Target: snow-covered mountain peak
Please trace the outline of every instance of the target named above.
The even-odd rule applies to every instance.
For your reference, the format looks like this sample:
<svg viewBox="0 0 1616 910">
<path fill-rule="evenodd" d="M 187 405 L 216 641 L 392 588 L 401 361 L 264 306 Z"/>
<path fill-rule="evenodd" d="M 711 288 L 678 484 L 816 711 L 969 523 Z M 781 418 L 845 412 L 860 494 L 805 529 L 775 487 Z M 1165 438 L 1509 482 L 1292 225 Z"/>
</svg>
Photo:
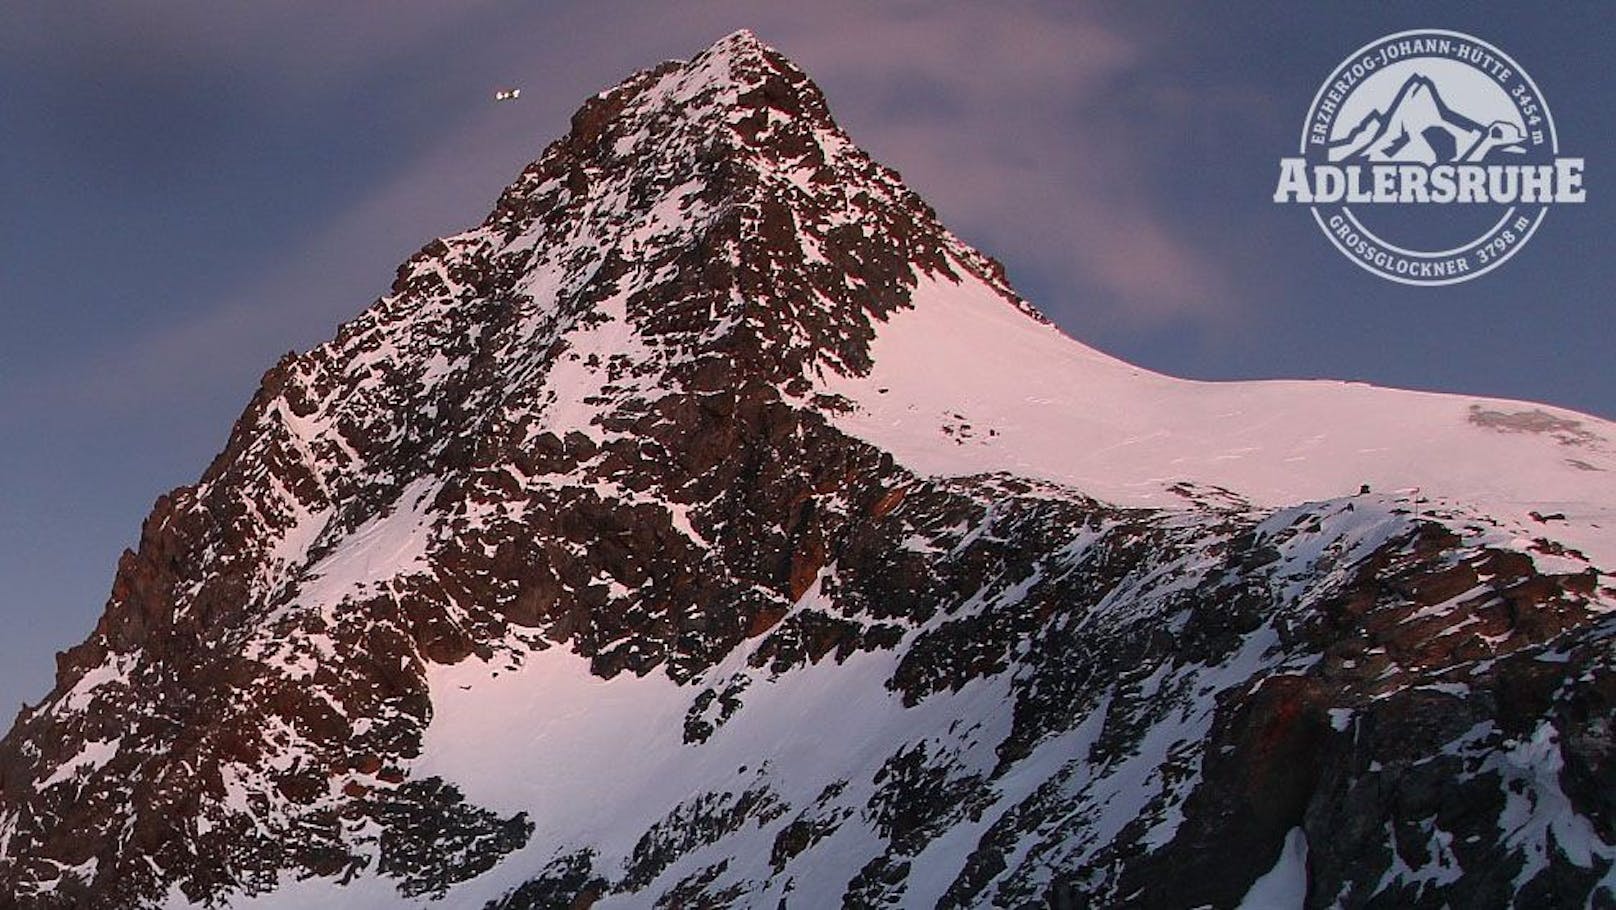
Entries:
<svg viewBox="0 0 1616 910">
<path fill-rule="evenodd" d="M 1320 383 L 1192 383 L 1146 372 L 1072 341 L 1017 298 L 995 263 L 943 229 L 930 208 L 837 128 L 808 77 L 745 32 L 692 58 L 652 68 L 589 100 L 476 228 L 430 243 L 401 267 L 391 291 L 320 346 L 272 367 L 202 480 L 159 499 L 91 637 L 62 656 L 55 690 L 0 742 L 0 893 L 22 907 L 720 907 L 1234 906 L 1280 893 L 1330 904 L 1600 904 L 1616 880 L 1608 801 L 1614 591 L 1600 571 L 1616 466 L 1608 423 L 1539 406 Z"/>
</svg>

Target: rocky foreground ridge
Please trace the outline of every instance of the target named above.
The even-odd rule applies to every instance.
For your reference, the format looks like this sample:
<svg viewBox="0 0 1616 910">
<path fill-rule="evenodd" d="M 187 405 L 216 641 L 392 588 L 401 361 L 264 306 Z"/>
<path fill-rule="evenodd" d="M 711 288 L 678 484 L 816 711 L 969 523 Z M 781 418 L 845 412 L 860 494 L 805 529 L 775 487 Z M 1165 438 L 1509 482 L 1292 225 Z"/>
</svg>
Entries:
<svg viewBox="0 0 1616 910">
<path fill-rule="evenodd" d="M 925 204 L 837 129 L 817 88 L 790 62 L 743 31 L 592 98 L 475 229 L 429 244 L 401 268 L 390 293 L 316 349 L 275 364 L 204 477 L 159 499 L 91 637 L 60 657 L 55 689 L 0 741 L 0 905 L 22 907 L 861 907 L 1616 907 L 1615 589 L 1551 513 L 1529 520 L 1423 492 L 1338 492 L 1283 504 L 1190 476 L 1163 479 L 1155 505 L 1123 501 L 1030 472 L 919 469 L 859 422 L 907 392 L 896 384 L 855 394 L 894 325 L 970 307 L 1058 336 L 1009 286 L 997 264 L 948 233 Z M 1616 468 L 1616 433 L 1602 421 L 1471 407 L 1476 446 L 1531 446 L 1597 492 Z M 968 419 L 899 408 L 893 421 L 934 434 L 939 459 L 1015 435 Z M 950 368 L 987 387 L 999 366 L 961 361 Z"/>
</svg>

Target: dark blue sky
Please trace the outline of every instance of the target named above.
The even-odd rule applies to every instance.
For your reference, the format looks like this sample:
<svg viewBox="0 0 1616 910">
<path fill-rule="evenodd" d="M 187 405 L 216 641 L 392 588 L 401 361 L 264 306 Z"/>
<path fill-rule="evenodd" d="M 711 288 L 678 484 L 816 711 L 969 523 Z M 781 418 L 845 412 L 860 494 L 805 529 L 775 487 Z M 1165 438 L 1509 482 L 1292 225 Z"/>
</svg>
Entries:
<svg viewBox="0 0 1616 910">
<path fill-rule="evenodd" d="M 155 496 L 200 474 L 264 371 L 283 351 L 315 345 L 387 287 L 397 264 L 427 240 L 479 222 L 505 183 L 557 136 L 582 98 L 664 58 L 687 57 L 726 32 L 748 26 L 808 69 L 855 140 L 902 173 L 958 233 L 1004 261 L 1019 288 L 1077 338 L 1157 370 L 1200 378 L 1327 377 L 1536 400 L 1616 417 L 1610 310 L 1616 260 L 1606 249 L 1616 198 L 1604 178 L 1616 161 L 1616 69 L 1608 63 L 1616 13 L 1609 5 L 1133 3 L 1091 8 L 1069 3 L 626 3 L 414 2 L 223 4 L 199 1 L 131 5 L 21 4 L 9 9 L 0 39 L 0 529 L 0 608 L 11 632 L 0 645 L 0 706 L 36 699 L 50 687 L 51 654 L 88 634 L 106 596 L 119 550 L 132 544 Z M 1501 47 L 1528 70 L 1552 106 L 1564 153 L 1587 158 L 1588 203 L 1554 210 L 1524 252 L 1482 279 L 1447 288 L 1406 288 L 1370 276 L 1335 252 L 1302 209 L 1271 204 L 1278 157 L 1293 153 L 1305 111 L 1322 79 L 1350 50 L 1387 33 L 1421 26 L 1465 31 Z M 519 103 L 493 105 L 493 88 L 523 86 Z"/>
</svg>

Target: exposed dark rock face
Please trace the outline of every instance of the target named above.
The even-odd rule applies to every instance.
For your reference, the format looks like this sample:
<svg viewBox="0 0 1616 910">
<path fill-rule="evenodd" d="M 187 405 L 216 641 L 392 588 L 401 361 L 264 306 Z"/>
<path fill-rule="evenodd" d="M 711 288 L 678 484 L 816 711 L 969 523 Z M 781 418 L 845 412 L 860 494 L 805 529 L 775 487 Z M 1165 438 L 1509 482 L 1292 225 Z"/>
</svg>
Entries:
<svg viewBox="0 0 1616 910">
<path fill-rule="evenodd" d="M 1271 511 L 1215 495 L 1174 510 L 1123 509 L 1062 486 L 1006 475 L 926 477 L 835 424 L 848 407 L 818 380 L 869 371 L 872 337 L 925 277 L 982 284 L 1034 319 L 995 264 L 943 230 L 927 206 L 835 129 L 820 93 L 795 66 L 743 33 L 591 99 L 475 230 L 430 244 L 400 269 L 393 291 L 315 350 L 277 363 L 199 483 L 160 497 L 90 639 L 60 657 L 56 689 L 0 742 L 0 893 L 18 907 L 138 907 L 182 899 L 212 906 L 307 879 L 396 899 L 499 909 L 607 906 L 885 906 L 1236 906 L 1304 838 L 1306 906 L 1611 906 L 1616 845 L 1616 621 L 1606 577 L 1563 547 L 1547 565 L 1488 536 L 1486 515 L 1411 515 L 1404 498 L 1368 494 Z M 816 765 L 761 738 L 744 766 L 709 767 L 632 831 L 559 830 L 560 816 L 478 804 L 470 782 L 432 775 L 426 734 L 444 706 L 435 669 L 472 660 L 515 675 L 559 649 L 580 655 L 600 679 L 678 684 L 668 755 L 729 756 L 772 691 L 819 669 L 871 674 L 870 703 L 915 726 L 859 726 L 866 703 L 851 704 Z M 536 741 L 516 777 L 544 778 L 551 744 Z"/>
</svg>

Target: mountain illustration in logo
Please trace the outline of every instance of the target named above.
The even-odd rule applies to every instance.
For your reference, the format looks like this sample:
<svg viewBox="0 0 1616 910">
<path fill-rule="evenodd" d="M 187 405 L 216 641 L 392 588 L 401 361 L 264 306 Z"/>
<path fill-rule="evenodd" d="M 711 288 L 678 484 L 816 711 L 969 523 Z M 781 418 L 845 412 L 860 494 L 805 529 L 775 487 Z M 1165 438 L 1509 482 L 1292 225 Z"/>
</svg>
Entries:
<svg viewBox="0 0 1616 910">
<path fill-rule="evenodd" d="M 1426 164 L 1483 162 L 1495 151 L 1518 154 L 1523 152 L 1524 129 L 1518 121 L 1496 119 L 1486 124 L 1456 111 L 1444 101 L 1434 81 L 1418 72 L 1405 80 L 1388 106 L 1365 115 L 1351 131 L 1329 143 L 1330 161 L 1406 162 Z"/>
</svg>

